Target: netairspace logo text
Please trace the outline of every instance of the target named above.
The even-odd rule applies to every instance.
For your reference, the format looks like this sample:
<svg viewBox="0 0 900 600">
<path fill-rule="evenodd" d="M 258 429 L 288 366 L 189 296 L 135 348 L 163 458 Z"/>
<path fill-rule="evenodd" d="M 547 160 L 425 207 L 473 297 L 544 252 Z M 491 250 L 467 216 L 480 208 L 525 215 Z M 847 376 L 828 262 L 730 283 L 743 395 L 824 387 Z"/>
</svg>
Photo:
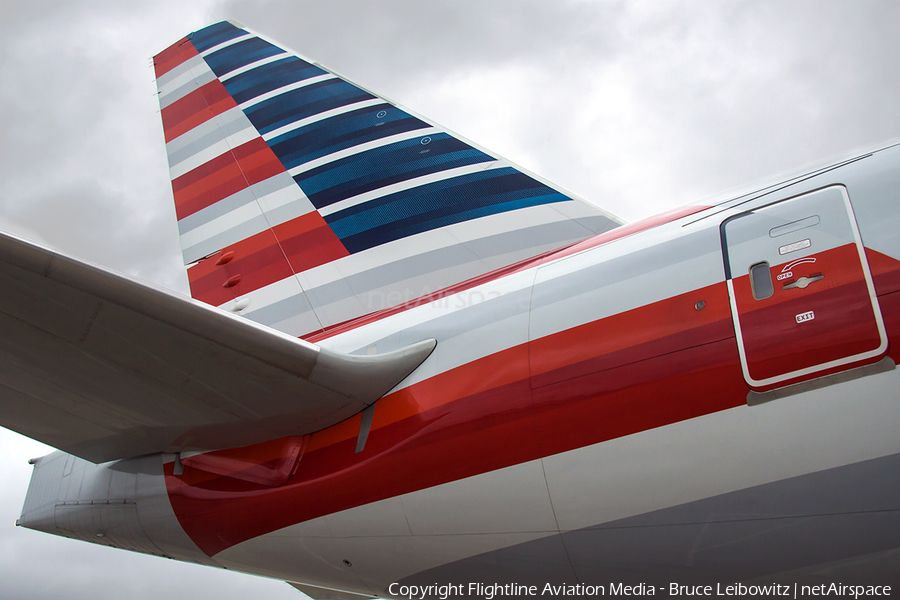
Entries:
<svg viewBox="0 0 900 600">
<path fill-rule="evenodd" d="M 656 586 L 642 583 L 633 585 L 614 583 L 606 585 L 566 584 L 556 585 L 548 583 L 543 586 L 518 584 L 514 583 L 500 584 L 471 583 L 463 584 L 403 585 L 393 582 L 387 590 L 391 596 L 413 600 L 432 598 L 447 600 L 452 597 L 470 597 L 488 600 L 510 596 L 581 597 L 604 596 L 654 596 L 658 594 L 670 597 L 718 597 L 722 598 L 763 597 L 809 598 L 816 597 L 841 597 L 846 598 L 891 597 L 891 586 L 875 585 L 847 585 L 840 583 L 812 585 L 757 584 L 751 585 L 740 583 L 708 585 L 685 585 L 671 582 L 668 586 Z"/>
</svg>

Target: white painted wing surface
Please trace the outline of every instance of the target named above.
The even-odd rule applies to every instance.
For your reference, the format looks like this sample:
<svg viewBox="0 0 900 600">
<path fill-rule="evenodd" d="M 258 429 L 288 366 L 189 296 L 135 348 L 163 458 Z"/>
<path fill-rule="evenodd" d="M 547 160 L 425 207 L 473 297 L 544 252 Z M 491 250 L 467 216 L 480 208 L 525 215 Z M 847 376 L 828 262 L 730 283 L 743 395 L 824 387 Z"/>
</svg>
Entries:
<svg viewBox="0 0 900 600">
<path fill-rule="evenodd" d="M 158 452 L 223 449 L 314 432 L 358 413 L 396 385 L 429 355 L 436 342 L 430 339 L 385 355 L 353 356 L 336 353 L 173 293 L 69 257 L 0 232 L 0 411 L 0 425 L 95 463 Z"/>
</svg>

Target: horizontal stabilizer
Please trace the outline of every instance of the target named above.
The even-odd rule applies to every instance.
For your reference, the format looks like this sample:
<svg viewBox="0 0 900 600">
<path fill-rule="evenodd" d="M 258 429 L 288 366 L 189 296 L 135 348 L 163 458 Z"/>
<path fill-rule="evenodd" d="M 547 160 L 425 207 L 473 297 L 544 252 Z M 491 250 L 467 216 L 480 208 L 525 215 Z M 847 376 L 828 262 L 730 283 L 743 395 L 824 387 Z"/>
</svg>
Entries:
<svg viewBox="0 0 900 600">
<path fill-rule="evenodd" d="M 71 258 L 6 234 L 0 234 L 0 331 L 0 425 L 90 461 L 100 462 L 152 453 L 231 448 L 283 437 L 314 432 L 358 413 L 394 387 L 428 357 L 436 342 L 428 339 L 386 355 L 354 356 L 333 352 L 196 301 Z"/>
</svg>

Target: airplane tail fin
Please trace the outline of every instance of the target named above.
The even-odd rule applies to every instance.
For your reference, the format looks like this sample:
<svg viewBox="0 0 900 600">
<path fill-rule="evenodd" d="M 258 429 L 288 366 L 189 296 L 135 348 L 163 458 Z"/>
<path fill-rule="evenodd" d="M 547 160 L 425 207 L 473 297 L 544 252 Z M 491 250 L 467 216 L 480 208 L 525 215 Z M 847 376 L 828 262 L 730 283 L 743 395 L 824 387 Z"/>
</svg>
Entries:
<svg viewBox="0 0 900 600">
<path fill-rule="evenodd" d="M 603 232 L 621 224 L 614 216 L 543 181 L 437 125 L 240 26 L 225 20 L 190 34 L 153 57 L 181 243 L 193 297 L 296 336 L 310 335 L 330 326 L 413 299 L 526 258 Z"/>
</svg>

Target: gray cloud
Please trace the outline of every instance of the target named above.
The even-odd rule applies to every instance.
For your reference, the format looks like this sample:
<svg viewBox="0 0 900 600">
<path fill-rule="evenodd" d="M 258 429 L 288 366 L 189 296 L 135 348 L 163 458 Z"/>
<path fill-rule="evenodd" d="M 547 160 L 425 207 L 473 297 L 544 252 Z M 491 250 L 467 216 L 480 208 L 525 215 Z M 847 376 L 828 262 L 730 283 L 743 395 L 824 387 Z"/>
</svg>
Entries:
<svg viewBox="0 0 900 600">
<path fill-rule="evenodd" d="M 897 56 L 900 7 L 891 2 L 823 3 L 730 2 L 718 3 L 674 2 L 496 2 L 473 4 L 453 2 L 412 3 L 341 1 L 328 3 L 229 2 L 216 8 L 217 17 L 230 15 L 337 70 L 630 220 L 714 194 L 721 190 L 895 138 L 900 130 L 900 114 L 891 107 L 899 86 Z"/>
<path fill-rule="evenodd" d="M 234 18 L 629 220 L 639 218 L 812 162 L 900 137 L 900 60 L 900 4 L 890 1 L 822 2 L 613 2 L 513 0 L 487 2 L 371 0 L 317 2 L 231 1 L 133 3 L 104 0 L 92 2 L 0 2 L 0 227 L 186 293 L 149 57 L 191 31 L 222 18 Z M 13 528 L 28 481 L 27 457 L 45 452 L 40 445 L 0 431 L 0 579 L 5 597 L 238 597 L 254 594 L 298 597 L 285 585 L 83 544 Z"/>
</svg>

